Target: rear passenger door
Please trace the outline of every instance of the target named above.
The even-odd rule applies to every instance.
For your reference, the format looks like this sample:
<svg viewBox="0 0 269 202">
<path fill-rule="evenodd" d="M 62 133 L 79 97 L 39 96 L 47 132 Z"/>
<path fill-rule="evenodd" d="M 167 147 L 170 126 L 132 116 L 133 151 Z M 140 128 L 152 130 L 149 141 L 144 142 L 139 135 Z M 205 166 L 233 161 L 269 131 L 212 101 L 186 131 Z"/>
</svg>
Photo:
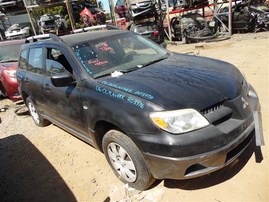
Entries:
<svg viewBox="0 0 269 202">
<path fill-rule="evenodd" d="M 27 92 L 26 92 L 35 104 L 38 110 L 39 111 L 43 113 L 44 109 L 44 102 L 43 89 L 42 85 L 44 74 L 44 56 L 43 51 L 44 51 L 42 47 L 34 47 L 36 48 L 32 48 L 29 50 L 28 61 L 28 65 L 27 70 L 29 70 L 25 73 L 24 80 L 25 89 L 27 89 Z"/>
<path fill-rule="evenodd" d="M 43 81 L 44 94 L 45 104 L 47 108 L 48 117 L 49 116 L 60 123 L 76 131 L 82 132 L 86 132 L 86 128 L 82 119 L 82 110 L 80 96 L 80 89 L 78 85 L 69 86 L 63 87 L 56 87 L 52 84 L 51 80 L 51 76 L 57 74 L 65 72 L 71 75 L 76 80 L 78 80 L 76 76 L 73 72 L 73 70 L 67 57 L 62 50 L 57 47 L 46 47 L 46 72 Z"/>
</svg>

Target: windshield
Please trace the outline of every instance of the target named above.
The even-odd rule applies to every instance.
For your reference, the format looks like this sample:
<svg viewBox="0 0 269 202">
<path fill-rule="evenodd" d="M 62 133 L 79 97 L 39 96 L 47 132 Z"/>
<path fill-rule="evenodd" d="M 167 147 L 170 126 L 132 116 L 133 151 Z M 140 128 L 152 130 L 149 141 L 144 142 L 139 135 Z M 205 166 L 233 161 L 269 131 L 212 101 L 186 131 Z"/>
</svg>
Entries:
<svg viewBox="0 0 269 202">
<path fill-rule="evenodd" d="M 1 63 L 14 62 L 18 61 L 20 48 L 22 44 L 8 44 L 4 46 L 0 46 L 0 61 Z"/>
<path fill-rule="evenodd" d="M 144 38 L 139 35 L 128 32 L 117 34 L 109 37 L 105 37 L 95 40 L 85 42 L 72 47 L 78 59 L 82 65 L 89 74 L 95 78 L 110 74 L 116 71 L 125 72 L 132 71 L 142 67 L 146 64 L 152 63 L 161 59 L 167 57 L 168 52 L 156 44 Z"/>
</svg>

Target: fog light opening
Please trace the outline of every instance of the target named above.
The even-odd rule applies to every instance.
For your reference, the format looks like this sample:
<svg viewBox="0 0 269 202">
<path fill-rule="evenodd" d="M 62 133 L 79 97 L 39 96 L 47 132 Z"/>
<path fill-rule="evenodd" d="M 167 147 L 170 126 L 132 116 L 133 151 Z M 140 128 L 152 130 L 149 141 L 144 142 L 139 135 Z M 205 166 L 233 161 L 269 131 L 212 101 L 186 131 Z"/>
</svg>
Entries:
<svg viewBox="0 0 269 202">
<path fill-rule="evenodd" d="M 195 173 L 196 173 L 201 170 L 206 169 L 208 168 L 204 166 L 199 164 L 195 164 L 187 168 L 186 173 L 185 171 L 185 176 L 192 175 Z"/>
</svg>

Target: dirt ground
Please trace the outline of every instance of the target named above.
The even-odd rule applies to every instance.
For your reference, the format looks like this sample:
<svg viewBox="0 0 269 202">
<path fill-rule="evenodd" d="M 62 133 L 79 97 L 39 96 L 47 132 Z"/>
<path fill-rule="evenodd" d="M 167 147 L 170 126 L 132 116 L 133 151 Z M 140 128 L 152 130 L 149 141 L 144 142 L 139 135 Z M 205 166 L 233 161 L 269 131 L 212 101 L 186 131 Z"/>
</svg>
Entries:
<svg viewBox="0 0 269 202">
<path fill-rule="evenodd" d="M 130 189 L 116 178 L 107 163 L 103 154 L 57 127 L 53 125 L 43 128 L 38 128 L 26 112 L 18 116 L 13 112 L 19 106 L 7 99 L 0 100 L 0 109 L 6 106 L 6 110 L 1 110 L 0 115 L 1 119 L 0 124 L 0 201 L 121 201 L 214 201 L 218 202 L 235 201 L 269 201 L 268 192 L 269 185 L 268 180 L 268 120 L 269 82 L 268 78 L 269 64 L 269 33 L 262 33 L 234 35 L 231 39 L 217 42 L 182 45 L 168 45 L 168 49 L 172 51 L 216 58 L 229 62 L 237 66 L 244 74 L 259 94 L 263 116 L 263 129 L 266 145 L 259 149 L 252 145 L 235 161 L 227 167 L 209 175 L 195 179 L 178 181 L 174 180 L 158 180 L 149 190 L 142 192 Z"/>
</svg>

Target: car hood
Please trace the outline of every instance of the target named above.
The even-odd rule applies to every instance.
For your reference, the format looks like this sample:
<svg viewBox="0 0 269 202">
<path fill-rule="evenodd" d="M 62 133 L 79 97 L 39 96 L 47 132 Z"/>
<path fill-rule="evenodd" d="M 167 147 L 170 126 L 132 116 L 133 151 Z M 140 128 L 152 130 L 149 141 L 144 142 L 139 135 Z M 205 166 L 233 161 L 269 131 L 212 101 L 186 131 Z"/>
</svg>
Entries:
<svg viewBox="0 0 269 202">
<path fill-rule="evenodd" d="M 99 82 L 109 87 L 124 91 L 157 104 L 168 110 L 171 110 L 185 108 L 193 108 L 199 110 L 201 110 L 211 106 L 236 97 L 240 92 L 242 84 L 242 74 L 231 64 L 221 61 L 202 57 L 178 54 L 172 54 L 169 58 L 132 72 L 126 73 L 118 77 L 104 77 Z"/>
</svg>

